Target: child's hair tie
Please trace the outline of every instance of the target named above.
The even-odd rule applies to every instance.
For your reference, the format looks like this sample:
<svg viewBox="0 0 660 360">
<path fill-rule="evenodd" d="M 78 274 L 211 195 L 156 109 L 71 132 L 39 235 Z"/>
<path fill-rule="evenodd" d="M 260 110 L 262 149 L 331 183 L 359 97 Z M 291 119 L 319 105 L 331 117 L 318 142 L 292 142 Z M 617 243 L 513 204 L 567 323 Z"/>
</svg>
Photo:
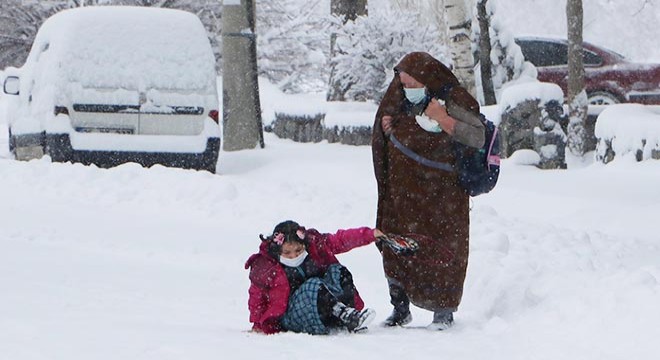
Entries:
<svg viewBox="0 0 660 360">
<path fill-rule="evenodd" d="M 283 233 L 275 233 L 273 237 L 273 242 L 277 244 L 278 245 L 282 245 L 285 239 L 285 237 Z"/>
</svg>

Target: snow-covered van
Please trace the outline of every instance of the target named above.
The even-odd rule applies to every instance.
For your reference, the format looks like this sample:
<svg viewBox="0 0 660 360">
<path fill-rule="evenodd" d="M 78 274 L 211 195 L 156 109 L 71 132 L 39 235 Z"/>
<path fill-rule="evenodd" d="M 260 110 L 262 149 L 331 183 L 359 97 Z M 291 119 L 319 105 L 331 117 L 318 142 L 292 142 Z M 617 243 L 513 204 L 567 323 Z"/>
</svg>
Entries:
<svg viewBox="0 0 660 360">
<path fill-rule="evenodd" d="M 218 102 L 214 56 L 203 25 L 194 14 L 177 10 L 146 8 L 101 6 L 80 8 L 62 11 L 49 18 L 40 28 L 25 64 L 14 72 L 5 74 L 4 93 L 15 96 L 7 110 L 10 149 L 16 159 L 27 160 L 47 154 L 54 161 L 92 163 L 106 167 L 128 162 L 137 162 L 147 166 L 155 164 L 215 171 L 220 145 L 220 128 L 218 124 Z"/>
</svg>

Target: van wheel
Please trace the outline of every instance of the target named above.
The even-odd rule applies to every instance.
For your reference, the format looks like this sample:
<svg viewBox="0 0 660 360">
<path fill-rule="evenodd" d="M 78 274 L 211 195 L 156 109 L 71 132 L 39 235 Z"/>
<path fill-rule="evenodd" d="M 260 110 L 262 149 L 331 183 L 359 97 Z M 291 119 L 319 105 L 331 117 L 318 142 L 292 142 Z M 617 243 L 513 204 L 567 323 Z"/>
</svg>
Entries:
<svg viewBox="0 0 660 360">
<path fill-rule="evenodd" d="M 204 160 L 199 163 L 195 164 L 192 168 L 199 171 L 207 171 L 215 175 L 216 171 L 217 158 L 216 161 L 208 161 L 210 160 L 205 158 Z"/>
<path fill-rule="evenodd" d="M 45 149 L 46 153 L 50 156 L 53 162 L 65 162 L 72 161 L 73 156 L 69 138 L 68 134 L 51 134 L 45 137 Z"/>
<path fill-rule="evenodd" d="M 15 157 L 16 138 L 12 135 L 11 127 L 9 127 L 8 130 L 8 145 L 10 153 Z"/>
<path fill-rule="evenodd" d="M 205 170 L 211 173 L 212 174 L 216 174 L 216 165 L 215 163 L 211 165 L 207 165 L 207 166 L 202 169 Z"/>
<path fill-rule="evenodd" d="M 615 95 L 611 93 L 604 91 L 596 91 L 588 95 L 588 101 L 590 105 L 608 105 L 617 104 L 621 102 L 619 98 Z"/>
<path fill-rule="evenodd" d="M 200 164 L 199 170 L 205 170 L 213 174 L 216 174 L 217 167 L 220 148 L 220 138 L 210 138 L 207 143 L 207 148 L 204 153 L 203 158 Z"/>
</svg>

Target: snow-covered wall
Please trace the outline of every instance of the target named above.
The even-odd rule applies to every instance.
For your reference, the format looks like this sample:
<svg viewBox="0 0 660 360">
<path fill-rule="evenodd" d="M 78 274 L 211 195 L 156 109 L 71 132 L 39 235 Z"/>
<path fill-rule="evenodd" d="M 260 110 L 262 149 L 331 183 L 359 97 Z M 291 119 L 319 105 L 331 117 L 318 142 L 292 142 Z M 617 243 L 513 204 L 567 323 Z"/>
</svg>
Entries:
<svg viewBox="0 0 660 360">
<path fill-rule="evenodd" d="M 622 104 L 618 105 L 611 105 L 601 112 L 596 123 L 595 134 L 598 139 L 596 155 L 597 159 L 604 162 L 609 162 L 615 157 L 624 157 L 633 156 L 639 161 L 653 158 L 660 159 L 660 107 L 634 104 Z"/>
<path fill-rule="evenodd" d="M 526 100 L 535 99 L 539 99 L 540 103 L 544 104 L 554 100 L 559 103 L 563 103 L 564 95 L 560 87 L 556 84 L 539 82 L 527 82 L 506 87 L 502 92 L 501 97 L 498 103 L 503 112 L 518 105 Z"/>
</svg>

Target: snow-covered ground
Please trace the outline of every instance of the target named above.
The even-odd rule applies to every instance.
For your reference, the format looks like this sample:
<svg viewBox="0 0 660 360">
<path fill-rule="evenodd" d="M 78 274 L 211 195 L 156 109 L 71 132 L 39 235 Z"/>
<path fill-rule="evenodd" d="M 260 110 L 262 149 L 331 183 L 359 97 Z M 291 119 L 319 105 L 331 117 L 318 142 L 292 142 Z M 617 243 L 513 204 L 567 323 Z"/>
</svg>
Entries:
<svg viewBox="0 0 660 360">
<path fill-rule="evenodd" d="M 147 170 L 133 164 L 107 169 L 47 161 L 17 162 L 8 158 L 6 121 L 0 108 L 0 359 L 14 360 L 313 359 L 511 359 L 650 360 L 658 358 L 660 329 L 660 227 L 656 221 L 660 212 L 660 161 L 635 162 L 628 156 L 606 165 L 571 159 L 568 170 L 543 171 L 524 164 L 534 157 L 523 151 L 504 161 L 500 183 L 493 192 L 473 199 L 470 261 L 463 303 L 456 315 L 456 326 L 445 333 L 424 330 L 431 319 L 430 312 L 413 308 L 414 322 L 406 329 L 383 329 L 374 324 L 367 334 L 318 337 L 295 334 L 261 335 L 249 333 L 247 298 L 248 280 L 243 261 L 258 248 L 258 233 L 269 233 L 277 222 L 288 218 L 329 233 L 340 228 L 375 224 L 376 186 L 372 171 L 370 148 L 323 143 L 302 145 L 266 134 L 266 149 L 221 153 L 217 175 L 157 166 Z M 365 302 L 378 312 L 378 323 L 391 312 L 379 255 L 373 245 L 339 256 L 351 270 Z M 509 22 L 520 24 L 512 32 L 561 35 L 566 21 L 557 16 L 564 10 L 565 0 L 531 0 L 504 7 Z M 643 60 L 659 59 L 642 34 L 629 42 L 635 23 L 607 18 L 604 27 L 587 13 L 585 38 Z M 316 104 L 314 95 L 263 97 L 264 121 L 271 121 L 278 104 Z M 628 8 L 622 16 L 657 16 L 658 7 Z M 618 9 L 626 2 L 604 1 L 586 2 L 588 10 L 605 3 Z M 553 9 L 530 21 L 531 8 L 542 5 Z M 373 111 L 368 105 L 350 110 L 352 116 Z M 344 118 L 330 118 L 339 125 Z"/>
<path fill-rule="evenodd" d="M 432 357 L 452 359 L 656 359 L 660 349 L 658 325 L 660 321 L 660 239 L 657 215 L 660 211 L 660 161 L 636 163 L 626 157 L 608 165 L 583 164 L 564 171 L 543 171 L 524 165 L 524 152 L 504 161 L 500 183 L 493 192 L 473 199 L 470 263 L 463 302 L 456 317 L 456 326 L 445 333 L 425 331 L 432 314 L 415 308 L 413 325 L 406 329 L 385 329 L 373 325 L 367 334 L 321 337 L 293 334 L 266 336 L 249 333 L 245 259 L 258 248 L 258 233 L 268 233 L 278 221 L 290 218 L 328 233 L 339 228 L 374 224 L 376 195 L 369 148 L 324 143 L 300 144 L 266 135 L 267 148 L 221 154 L 218 174 L 157 167 L 147 170 L 131 163 L 110 170 L 41 160 L 21 163 L 7 158 L 5 126 L 0 127 L 0 358 L 14 360 L 165 359 L 416 359 Z M 339 256 L 352 271 L 367 305 L 377 310 L 379 323 L 389 314 L 390 307 L 379 255 L 373 245 Z"/>
</svg>

